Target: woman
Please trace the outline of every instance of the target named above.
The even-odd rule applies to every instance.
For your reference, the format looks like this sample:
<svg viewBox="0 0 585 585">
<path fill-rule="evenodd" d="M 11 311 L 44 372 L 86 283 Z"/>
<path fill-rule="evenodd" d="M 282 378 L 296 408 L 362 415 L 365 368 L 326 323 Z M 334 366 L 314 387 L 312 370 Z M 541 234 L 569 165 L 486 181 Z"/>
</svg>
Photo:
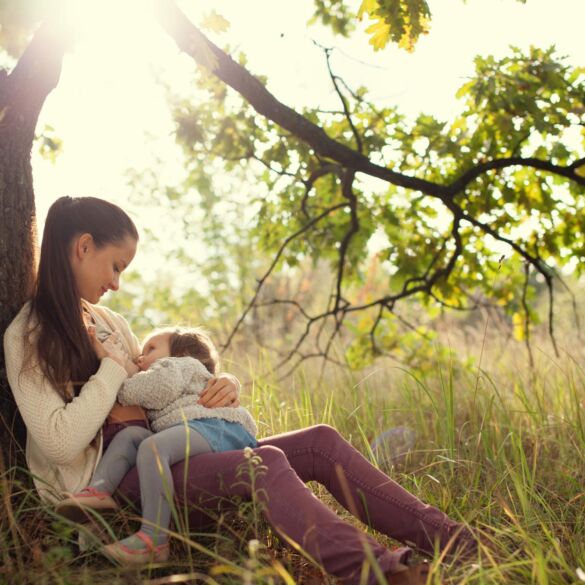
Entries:
<svg viewBox="0 0 585 585">
<path fill-rule="evenodd" d="M 50 207 L 45 227 L 35 291 L 6 331 L 4 342 L 8 380 L 28 431 L 27 461 L 41 496 L 55 503 L 63 492 L 78 492 L 87 486 L 103 451 L 104 433 L 109 438 L 120 426 L 103 424 L 143 418 L 140 410 L 128 411 L 116 404 L 116 394 L 133 366 L 125 357 L 135 358 L 141 349 L 122 316 L 95 304 L 107 290 L 118 290 L 121 272 L 133 261 L 139 236 L 131 220 L 120 208 L 99 199 L 62 197 Z M 391 583 L 410 582 L 419 569 L 406 567 L 412 549 L 405 547 L 391 551 L 351 524 L 344 522 L 304 485 L 310 479 L 322 483 L 345 508 L 380 532 L 432 554 L 434 548 L 472 552 L 476 545 L 470 532 L 433 507 L 424 504 L 375 468 L 331 427 L 322 425 L 263 439 L 254 451 L 266 468 L 247 478 L 241 473 L 252 465 L 245 453 L 236 451 L 201 455 L 193 459 L 178 463 L 172 469 L 178 496 L 192 504 L 191 527 L 205 523 L 205 510 L 213 510 L 233 498 L 255 499 L 271 526 L 287 542 L 300 546 L 328 572 L 349 584 L 360 583 L 362 570 L 374 560 Z M 227 374 L 217 376 L 200 401 L 208 407 L 238 405 L 238 382 Z M 119 341 L 98 352 L 86 329 L 93 324 L 109 330 Z M 139 501 L 137 472 L 134 467 L 123 480 L 116 496 Z M 379 582 L 370 568 L 368 584 Z"/>
</svg>

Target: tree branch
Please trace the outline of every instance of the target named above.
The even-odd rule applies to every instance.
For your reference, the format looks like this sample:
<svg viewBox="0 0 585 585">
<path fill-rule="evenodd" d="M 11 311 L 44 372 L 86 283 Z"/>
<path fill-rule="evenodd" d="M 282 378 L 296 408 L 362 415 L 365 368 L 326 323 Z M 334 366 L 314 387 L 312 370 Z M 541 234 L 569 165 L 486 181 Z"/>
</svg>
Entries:
<svg viewBox="0 0 585 585">
<path fill-rule="evenodd" d="M 269 268 L 258 282 L 257 288 L 253 297 L 233 329 L 228 339 L 221 349 L 224 350 L 228 348 L 234 336 L 258 297 L 261 289 L 265 282 L 276 266 L 282 254 L 289 243 L 310 229 L 314 225 L 334 211 L 341 208 L 345 207 L 347 203 L 341 203 L 328 209 L 308 222 L 293 234 L 287 237 L 279 249 Z"/>
<path fill-rule="evenodd" d="M 191 56 L 203 67 L 210 68 L 209 55 L 213 55 L 216 60 L 216 66 L 211 71 L 229 86 L 243 96 L 258 113 L 266 117 L 312 147 L 316 153 L 328 159 L 336 161 L 344 166 L 385 180 L 397 186 L 422 192 L 445 200 L 450 196 L 447 188 L 432 182 L 399 173 L 372 163 L 367 157 L 332 139 L 321 128 L 279 101 L 266 89 L 264 85 L 228 55 L 205 37 L 197 27 L 190 22 L 173 0 L 158 0 L 160 21 L 165 30 L 173 37 L 180 49 Z"/>
<path fill-rule="evenodd" d="M 379 178 L 397 186 L 416 191 L 438 198 L 446 203 L 465 188 L 468 184 L 480 175 L 490 170 L 514 166 L 526 166 L 567 177 L 581 185 L 585 185 L 585 179 L 576 174 L 573 167 L 563 167 L 534 158 L 511 157 L 487 162 L 478 165 L 449 185 L 444 185 L 396 172 L 371 162 L 367 157 L 336 141 L 327 135 L 324 130 L 278 100 L 267 90 L 263 84 L 212 42 L 191 22 L 177 6 L 174 0 L 157 0 L 159 8 L 159 19 L 164 29 L 173 37 L 180 49 L 191 56 L 202 66 L 212 70 L 215 75 L 233 89 L 242 95 L 257 112 L 271 120 L 313 148 L 318 155 L 337 162 L 347 168 Z M 210 54 L 215 59 L 214 68 L 210 64 Z"/>
<path fill-rule="evenodd" d="M 534 369 L 534 360 L 532 350 L 530 343 L 530 313 L 527 301 L 527 297 L 530 269 L 530 264 L 525 261 L 524 268 L 525 276 L 521 300 L 525 316 L 524 321 L 524 327 L 525 343 L 529 357 L 530 367 Z"/>
<path fill-rule="evenodd" d="M 327 67 L 334 88 L 342 104 L 344 115 L 351 129 L 355 139 L 358 152 L 361 154 L 363 153 L 363 144 L 362 139 L 353 122 L 347 101 L 338 84 L 338 77 L 333 72 L 330 61 L 331 49 L 323 47 L 321 47 L 325 52 Z"/>
<path fill-rule="evenodd" d="M 316 181 L 320 178 L 328 174 L 334 173 L 341 177 L 343 168 L 338 165 L 334 164 L 327 164 L 318 168 L 312 172 L 308 179 L 301 181 L 305 187 L 305 193 L 301 202 L 301 209 L 305 216 L 305 217 L 309 218 L 309 214 L 307 208 L 307 203 L 309 195 Z"/>
<path fill-rule="evenodd" d="M 585 185 L 585 177 L 580 177 L 575 171 L 578 166 L 574 166 L 576 162 L 566 168 L 547 161 L 535 158 L 509 157 L 494 160 L 479 164 L 465 173 L 458 179 L 449 185 L 449 190 L 453 196 L 463 191 L 470 183 L 483 174 L 491 170 L 502 169 L 514 166 L 520 166 L 529 167 L 565 177 L 576 182 L 578 185 Z"/>
<path fill-rule="evenodd" d="M 391 307 L 401 299 L 424 293 L 446 306 L 438 297 L 435 287 L 442 280 L 448 279 L 463 251 L 461 224 L 464 220 L 500 241 L 508 244 L 545 278 L 549 292 L 549 331 L 556 349 L 552 317 L 553 292 L 551 270 L 540 258 L 485 223 L 467 214 L 454 200 L 457 195 L 464 194 L 468 185 L 489 171 L 515 167 L 526 167 L 564 177 L 579 185 L 585 185 L 585 178 L 577 174 L 577 170 L 585 163 L 583 158 L 567 166 L 560 166 L 539 158 L 513 156 L 479 163 L 448 184 L 442 184 L 397 172 L 372 162 L 363 152 L 363 141 L 351 118 L 350 108 L 340 86 L 344 82 L 333 73 L 329 62 L 330 50 L 326 50 L 327 64 L 334 87 L 342 103 L 343 111 L 355 139 L 357 151 L 333 139 L 321 128 L 275 98 L 260 81 L 209 40 L 186 17 L 173 0 L 158 0 L 161 24 L 175 40 L 179 48 L 237 92 L 260 114 L 273 122 L 310 147 L 321 166 L 303 181 L 305 192 L 301 202 L 301 210 L 309 222 L 284 242 L 268 270 L 259 282 L 254 296 L 233 330 L 224 348 L 228 347 L 233 337 L 258 298 L 262 286 L 273 270 L 288 243 L 303 233 L 336 208 L 348 206 L 352 215 L 351 224 L 340 243 L 333 306 L 329 305 L 320 315 L 310 317 L 305 313 L 306 327 L 293 349 L 277 368 L 289 362 L 299 351 L 316 323 L 321 322 L 319 336 L 332 316 L 335 320 L 335 325 L 321 356 L 327 358 L 332 343 L 345 317 L 353 312 L 379 306 L 380 310 L 372 331 L 372 336 L 386 308 Z M 351 188 L 355 175 L 359 172 L 381 179 L 393 185 L 439 199 L 453 214 L 452 238 L 456 246 L 447 263 L 443 264 L 442 256 L 446 244 L 437 252 L 422 276 L 408 279 L 400 291 L 362 305 L 352 305 L 342 297 L 346 256 L 350 241 L 360 228 L 357 213 L 357 199 Z M 308 198 L 316 180 L 330 173 L 334 173 L 341 178 L 342 192 L 347 202 L 326 210 L 315 218 L 309 219 Z"/>
</svg>

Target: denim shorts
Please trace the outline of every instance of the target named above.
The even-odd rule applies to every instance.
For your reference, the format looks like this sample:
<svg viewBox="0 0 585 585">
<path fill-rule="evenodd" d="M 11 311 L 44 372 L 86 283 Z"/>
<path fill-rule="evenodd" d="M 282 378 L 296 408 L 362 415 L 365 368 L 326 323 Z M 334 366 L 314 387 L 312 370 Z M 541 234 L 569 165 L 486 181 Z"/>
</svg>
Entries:
<svg viewBox="0 0 585 585">
<path fill-rule="evenodd" d="M 243 449 L 246 447 L 256 448 L 258 444 L 256 440 L 240 423 L 232 422 L 217 418 L 202 418 L 198 419 L 191 419 L 187 422 L 188 426 L 202 435 L 207 441 L 214 452 L 219 452 Z"/>
</svg>

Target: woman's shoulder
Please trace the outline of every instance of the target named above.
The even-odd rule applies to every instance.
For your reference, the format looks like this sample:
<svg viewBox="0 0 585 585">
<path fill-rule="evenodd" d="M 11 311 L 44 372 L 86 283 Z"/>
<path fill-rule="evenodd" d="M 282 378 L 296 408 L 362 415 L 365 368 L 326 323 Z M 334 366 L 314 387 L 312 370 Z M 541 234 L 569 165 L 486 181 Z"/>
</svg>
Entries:
<svg viewBox="0 0 585 585">
<path fill-rule="evenodd" d="M 3 337 L 6 338 L 22 337 L 25 332 L 30 328 L 31 324 L 30 316 L 31 306 L 30 301 L 27 301 L 21 308 L 17 314 L 8 326 Z"/>
<path fill-rule="evenodd" d="M 14 368 L 19 368 L 26 356 L 29 348 L 34 344 L 36 334 L 33 332 L 35 321 L 31 316 L 31 305 L 30 301 L 24 304 L 8 326 L 1 341 L 3 346 L 7 371 Z"/>
</svg>

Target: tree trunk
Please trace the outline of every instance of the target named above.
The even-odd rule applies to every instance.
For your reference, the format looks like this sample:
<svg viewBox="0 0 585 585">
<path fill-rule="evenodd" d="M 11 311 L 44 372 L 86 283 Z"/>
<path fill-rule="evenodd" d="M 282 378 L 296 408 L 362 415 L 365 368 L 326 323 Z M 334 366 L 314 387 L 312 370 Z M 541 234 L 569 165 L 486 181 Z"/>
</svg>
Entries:
<svg viewBox="0 0 585 585">
<path fill-rule="evenodd" d="M 63 29 L 56 22 L 52 21 L 42 25 L 10 74 L 0 70 L 0 334 L 2 338 L 7 327 L 29 296 L 35 270 L 36 231 L 34 194 L 31 161 L 31 153 L 38 116 L 46 97 L 58 82 L 66 41 Z M 14 437 L 23 447 L 24 426 L 17 415 L 15 404 L 6 379 L 3 343 L 0 347 L 0 443 L 6 465 L 10 466 L 14 461 Z"/>
</svg>

